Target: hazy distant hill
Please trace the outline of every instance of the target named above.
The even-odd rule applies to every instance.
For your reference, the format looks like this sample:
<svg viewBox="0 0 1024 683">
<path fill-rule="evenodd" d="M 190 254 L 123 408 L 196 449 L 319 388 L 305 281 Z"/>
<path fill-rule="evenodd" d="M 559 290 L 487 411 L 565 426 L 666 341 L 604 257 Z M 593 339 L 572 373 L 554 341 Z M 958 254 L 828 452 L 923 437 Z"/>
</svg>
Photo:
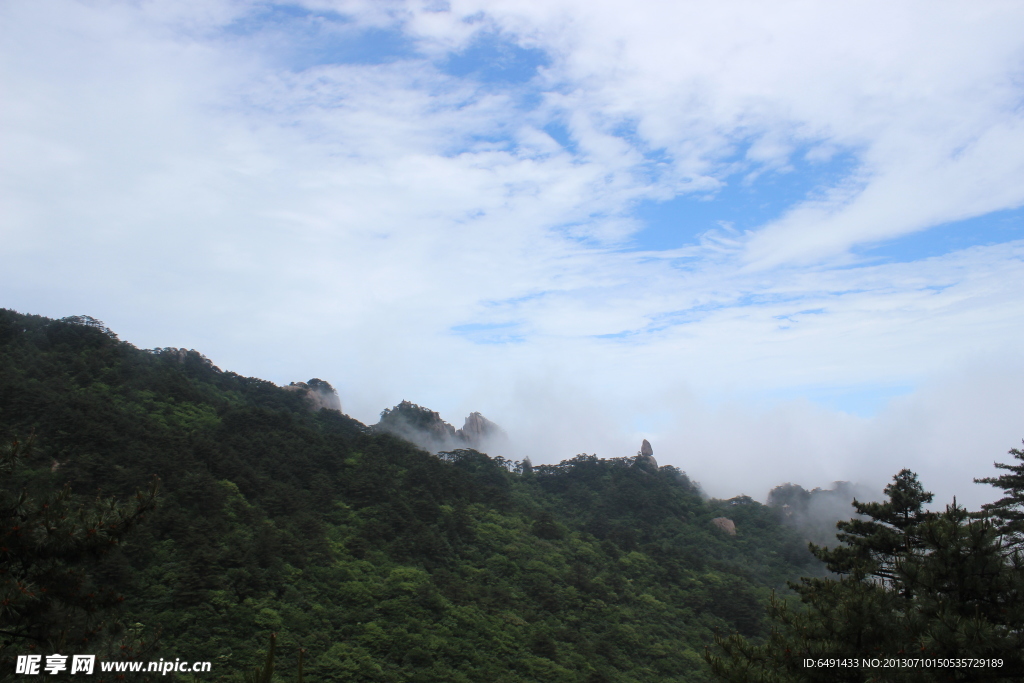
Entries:
<svg viewBox="0 0 1024 683">
<path fill-rule="evenodd" d="M 214 661 L 214 680 L 228 680 L 252 665 L 271 632 L 278 633 L 278 673 L 294 677 L 298 647 L 305 647 L 308 681 L 702 681 L 708 678 L 701 653 L 716 629 L 737 630 L 757 640 L 763 633 L 763 603 L 770 590 L 818 567 L 796 532 L 779 522 L 778 513 L 747 498 L 709 502 L 677 468 L 636 466 L 635 459 L 580 455 L 556 465 L 526 466 L 461 448 L 434 455 L 388 432 L 389 416 L 412 410 L 400 404 L 371 429 L 327 405 L 323 387 L 311 380 L 297 390 L 221 370 L 196 351 L 136 348 L 90 318 L 53 320 L 0 309 L 0 435 L 5 441 L 34 434 L 37 448 L 31 461 L 1 486 L 45 495 L 66 483 L 86 502 L 97 494 L 128 496 L 157 476 L 162 480 L 159 508 L 126 544 L 99 563 L 82 565 L 125 594 L 124 617 L 160 638 L 160 657 Z M 472 418 L 462 430 L 441 430 L 450 445 L 479 443 L 489 424 Z M 3 658 L 22 653 L 21 644 L 5 643 Z M 733 535 L 715 519 L 734 523 Z M 324 395 L 311 402 L 311 386 Z"/>
<path fill-rule="evenodd" d="M 770 491 L 766 505 L 780 510 L 784 522 L 798 530 L 807 540 L 819 545 L 831 546 L 836 544 L 836 523 L 841 520 L 847 520 L 858 516 L 853 513 L 852 502 L 856 499 L 862 502 L 876 501 L 879 497 L 878 492 L 873 491 L 863 485 L 844 481 L 835 481 L 829 489 L 815 488 L 809 491 L 796 484 L 788 483 L 777 486 Z"/>
</svg>

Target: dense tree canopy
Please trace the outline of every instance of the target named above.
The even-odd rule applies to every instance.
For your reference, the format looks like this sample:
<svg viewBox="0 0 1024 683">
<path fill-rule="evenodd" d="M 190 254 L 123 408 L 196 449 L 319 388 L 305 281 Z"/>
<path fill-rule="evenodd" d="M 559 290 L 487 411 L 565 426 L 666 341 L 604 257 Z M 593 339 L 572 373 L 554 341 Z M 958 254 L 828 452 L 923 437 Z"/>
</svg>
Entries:
<svg viewBox="0 0 1024 683">
<path fill-rule="evenodd" d="M 159 635 L 159 657 L 212 661 L 214 680 L 235 680 L 251 668 L 276 632 L 276 676 L 294 677 L 300 647 L 306 650 L 304 674 L 308 681 L 705 681 L 711 675 L 700 653 L 716 632 L 740 632 L 755 643 L 766 637 L 764 602 L 789 579 L 818 572 L 819 564 L 773 510 L 744 497 L 728 501 L 707 500 L 685 474 L 669 466 L 650 472 L 627 459 L 581 455 L 556 465 L 525 466 L 464 449 L 433 456 L 394 436 L 375 432 L 334 410 L 312 411 L 301 393 L 221 370 L 197 352 L 179 349 L 138 350 L 92 319 L 51 320 L 0 310 L 0 437 L 9 442 L 35 433 L 35 452 L 22 460 L 17 478 L 2 480 L 3 495 L 16 497 L 23 488 L 37 502 L 66 490 L 68 510 L 89 510 L 96 495 L 134 501 L 108 514 L 133 515 L 135 492 L 161 480 L 156 508 L 86 573 L 125 598 L 115 619 L 131 624 L 134 635 L 150 644 Z M 721 516 L 736 522 L 734 537 L 710 524 Z"/>
<path fill-rule="evenodd" d="M 0 475 L 6 484 L 0 491 L 0 659 L 6 662 L 16 653 L 60 652 L 72 647 L 94 651 L 109 650 L 115 640 L 123 644 L 127 629 L 110 614 L 126 599 L 118 592 L 123 586 L 123 556 L 113 551 L 155 503 L 156 483 L 144 494 L 139 492 L 130 503 L 120 503 L 113 499 L 77 500 L 67 483 L 53 494 L 31 495 L 26 487 L 17 488 L 22 462 L 31 457 L 32 443 L 14 442 L 0 446 Z"/>
<path fill-rule="evenodd" d="M 736 636 L 721 638 L 708 659 L 719 680 L 730 681 L 1018 681 L 1024 673 L 1021 656 L 1024 645 L 1024 564 L 1020 552 L 1006 545 L 998 524 L 984 516 L 972 515 L 954 502 L 941 513 L 929 513 L 922 506 L 933 499 L 911 471 L 902 470 L 885 490 L 887 499 L 880 503 L 855 503 L 855 510 L 868 518 L 839 523 L 841 545 L 831 549 L 811 546 L 833 575 L 821 578 L 806 578 L 794 587 L 802 603 L 795 606 L 774 598 L 771 605 L 772 627 L 766 643 L 757 645 Z"/>
</svg>

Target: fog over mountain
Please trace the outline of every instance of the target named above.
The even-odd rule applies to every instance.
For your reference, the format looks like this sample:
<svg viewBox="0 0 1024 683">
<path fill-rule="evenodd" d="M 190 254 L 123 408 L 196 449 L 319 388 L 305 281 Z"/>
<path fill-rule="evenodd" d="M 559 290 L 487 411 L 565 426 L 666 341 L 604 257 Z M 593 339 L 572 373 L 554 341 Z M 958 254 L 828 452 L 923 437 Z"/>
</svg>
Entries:
<svg viewBox="0 0 1024 683">
<path fill-rule="evenodd" d="M 342 408 L 339 396 L 334 388 L 327 382 L 314 377 L 307 382 L 293 382 L 283 388 L 290 391 L 302 392 L 308 401 L 311 409 L 315 411 L 324 408 L 341 412 Z"/>
<path fill-rule="evenodd" d="M 815 488 L 809 491 L 798 485 L 788 483 L 780 485 L 772 489 L 767 498 L 767 504 L 780 510 L 786 523 L 800 531 L 806 539 L 819 545 L 832 546 L 837 544 L 836 533 L 836 522 L 856 517 L 851 507 L 852 501 L 865 502 L 883 500 L 881 493 L 863 485 L 842 481 L 836 481 L 828 488 Z"/>
<path fill-rule="evenodd" d="M 500 427 L 476 411 L 466 417 L 463 427 L 458 429 L 443 420 L 438 413 L 407 401 L 403 401 L 397 405 L 382 412 L 379 421 L 371 428 L 377 432 L 390 433 L 403 438 L 432 453 L 468 448 L 487 453 L 492 456 L 500 456 L 509 451 L 508 435 Z"/>
<path fill-rule="evenodd" d="M 652 383 L 613 395 L 583 378 L 554 374 L 547 382 L 505 376 L 507 386 L 488 375 L 486 383 L 510 388 L 496 393 L 467 387 L 467 399 L 453 401 L 439 388 L 421 387 L 419 400 L 452 421 L 478 409 L 507 431 L 510 440 L 501 454 L 514 459 L 530 457 L 535 464 L 553 463 L 578 453 L 595 453 L 601 457 L 635 456 L 638 442 L 647 437 L 655 448 L 659 464 L 679 467 L 700 483 L 708 494 L 722 499 L 744 494 L 764 502 L 773 487 L 789 482 L 811 489 L 829 488 L 834 481 L 852 481 L 869 488 L 877 496 L 895 473 L 905 467 L 918 472 L 925 486 L 936 494 L 933 506 L 940 509 L 955 496 L 963 504 L 975 507 L 992 500 L 992 488 L 972 483 L 974 478 L 994 474 L 993 461 L 1005 461 L 1007 450 L 1020 444 L 1024 411 L 1019 387 L 1024 386 L 1024 365 L 1011 356 L 966 364 L 965 369 L 946 372 L 911 393 L 891 399 L 873 416 L 861 416 L 821 406 L 804 399 L 753 402 L 734 399 L 711 404 L 684 388 L 676 393 Z M 351 413 L 369 423 L 376 421 L 360 411 Z M 354 386 L 349 406 L 361 402 Z"/>
<path fill-rule="evenodd" d="M 850 480 L 879 490 L 900 467 L 917 470 L 939 507 L 956 498 L 973 508 L 991 499 L 989 488 L 972 484 L 1024 436 L 1024 111 L 1023 4 L 905 2 L 775 3 L 570 0 L 388 0 L 97 2 L 82 0 L 9 0 L 0 4 L 0 49 L 5 105 L 0 113 L 0 306 L 58 318 L 89 313 L 140 347 L 195 347 L 222 366 L 285 386 L 299 378 L 328 378 L 345 411 L 368 425 L 407 398 L 455 426 L 476 410 L 508 431 L 507 457 L 549 464 L 585 451 L 604 457 L 631 456 L 646 437 L 660 462 L 684 469 L 717 498 L 745 494 L 761 500 L 780 482 L 812 489 Z"/>
</svg>

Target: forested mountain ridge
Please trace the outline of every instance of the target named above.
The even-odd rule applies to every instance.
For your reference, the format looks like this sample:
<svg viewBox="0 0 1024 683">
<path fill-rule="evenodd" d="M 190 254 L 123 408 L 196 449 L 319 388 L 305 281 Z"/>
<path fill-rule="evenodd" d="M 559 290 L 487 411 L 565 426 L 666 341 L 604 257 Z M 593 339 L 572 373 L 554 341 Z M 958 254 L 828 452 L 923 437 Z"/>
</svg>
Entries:
<svg viewBox="0 0 1024 683">
<path fill-rule="evenodd" d="M 211 680 L 233 680 L 253 664 L 270 633 L 278 633 L 277 671 L 292 677 L 299 648 L 305 648 L 305 678 L 313 681 L 710 681 L 701 653 L 717 631 L 737 631 L 757 641 L 764 635 L 764 604 L 770 590 L 820 568 L 795 532 L 780 523 L 776 512 L 747 498 L 708 502 L 682 472 L 670 466 L 649 472 L 629 459 L 581 455 L 556 465 L 523 467 L 467 449 L 432 455 L 393 435 L 372 430 L 335 410 L 312 411 L 303 393 L 220 370 L 196 351 L 137 349 L 89 317 L 53 320 L 0 309 L 0 437 L 5 443 L 32 438 L 34 449 L 3 484 L 3 495 L 44 498 L 66 485 L 82 506 L 101 494 L 126 499 L 160 479 L 156 508 L 111 552 L 82 561 L 83 571 L 124 595 L 120 617 L 162 657 L 213 661 Z M 13 656 L 26 652 L 24 638 L 0 634 L 4 675 Z M 24 614 L 7 610 L 0 632 L 17 633 Z M 70 607 L 66 608 L 63 637 L 83 637 Z M 710 522 L 725 515 L 739 531 L 729 536 Z"/>
</svg>

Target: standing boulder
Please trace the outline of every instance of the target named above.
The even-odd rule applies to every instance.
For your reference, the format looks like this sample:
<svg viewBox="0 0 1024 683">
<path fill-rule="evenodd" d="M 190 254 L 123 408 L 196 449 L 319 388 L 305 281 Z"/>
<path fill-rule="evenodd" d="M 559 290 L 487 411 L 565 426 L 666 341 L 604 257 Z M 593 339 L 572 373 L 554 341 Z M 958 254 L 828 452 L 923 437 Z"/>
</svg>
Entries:
<svg viewBox="0 0 1024 683">
<path fill-rule="evenodd" d="M 730 535 L 735 536 L 737 532 L 735 524 L 732 520 L 724 517 L 719 517 L 711 520 L 711 524 L 718 529 Z"/>
<path fill-rule="evenodd" d="M 653 456 L 653 449 L 648 440 L 644 439 L 641 446 L 641 450 L 638 453 L 634 465 L 645 471 L 652 472 L 657 472 L 658 466 L 656 459 Z"/>
</svg>

